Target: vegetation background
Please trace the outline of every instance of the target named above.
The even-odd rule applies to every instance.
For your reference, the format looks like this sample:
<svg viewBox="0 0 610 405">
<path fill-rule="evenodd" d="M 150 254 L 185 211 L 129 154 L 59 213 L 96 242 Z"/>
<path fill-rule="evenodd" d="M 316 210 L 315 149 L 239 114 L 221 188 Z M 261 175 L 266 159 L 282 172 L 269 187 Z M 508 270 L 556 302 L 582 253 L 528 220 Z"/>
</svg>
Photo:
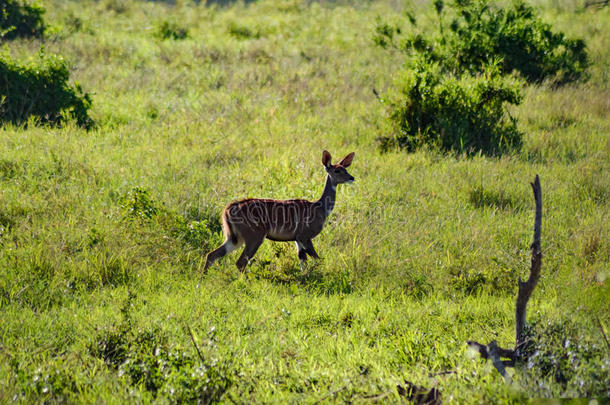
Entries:
<svg viewBox="0 0 610 405">
<path fill-rule="evenodd" d="M 340 402 L 403 401 L 395 386 L 407 381 L 440 391 L 445 402 L 508 402 L 543 396 L 608 396 L 609 354 L 601 332 L 610 325 L 610 241 L 609 237 L 610 161 L 610 8 L 587 7 L 575 0 L 529 2 L 553 28 L 585 40 L 591 61 L 589 80 L 558 87 L 543 83 L 525 87 L 523 104 L 510 108 L 523 134 L 522 147 L 495 157 L 421 150 L 381 150 L 378 142 L 392 130 L 386 111 L 371 89 L 383 95 L 394 91 L 395 77 L 404 64 L 404 53 L 376 47 L 372 39 L 378 16 L 408 30 L 408 12 L 417 16 L 419 26 L 435 29 L 436 14 L 426 1 L 265 1 L 208 5 L 179 0 L 174 3 L 118 0 L 45 1 L 46 37 L 11 40 L 4 50 L 19 61 L 36 55 L 43 44 L 45 52 L 61 54 L 71 66 L 71 75 L 91 97 L 94 127 L 88 131 L 68 121 L 62 127 L 6 124 L 0 130 L 0 401 L 131 402 L 135 401 Z M 325 174 L 320 163 L 323 148 L 338 158 L 354 150 L 355 185 L 339 187 L 336 209 L 315 244 L 323 259 L 301 274 L 293 244 L 265 242 L 250 267 L 249 278 L 238 275 L 234 254 L 218 263 L 201 279 L 204 255 L 221 240 L 219 214 L 228 201 L 245 197 L 316 199 L 322 191 Z M 547 327 L 547 343 L 567 350 L 555 358 L 549 345 L 541 378 L 532 378 L 540 362 L 511 371 L 516 384 L 507 386 L 492 366 L 467 351 L 466 340 L 497 341 L 503 347 L 514 343 L 514 306 L 518 277 L 528 274 L 534 203 L 528 183 L 539 173 L 543 189 L 542 278 L 529 305 L 529 320 Z"/>
</svg>

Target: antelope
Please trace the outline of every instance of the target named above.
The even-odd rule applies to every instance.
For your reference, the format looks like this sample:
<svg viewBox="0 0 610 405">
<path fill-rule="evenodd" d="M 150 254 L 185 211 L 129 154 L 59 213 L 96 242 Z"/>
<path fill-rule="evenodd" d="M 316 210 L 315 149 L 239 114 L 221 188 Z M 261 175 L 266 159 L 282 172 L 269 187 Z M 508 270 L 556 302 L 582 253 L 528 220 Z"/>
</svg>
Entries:
<svg viewBox="0 0 610 405">
<path fill-rule="evenodd" d="M 298 199 L 286 200 L 260 199 L 245 199 L 230 203 L 222 212 L 222 225 L 225 241 L 222 245 L 207 255 L 203 273 L 204 275 L 212 263 L 244 244 L 245 248 L 236 263 L 238 270 L 243 272 L 265 238 L 274 241 L 296 241 L 297 253 L 302 270 L 308 255 L 315 259 L 319 258 L 312 243 L 312 239 L 320 233 L 335 204 L 337 184 L 352 183 L 355 178 L 345 170 L 351 165 L 355 152 L 350 153 L 337 164 L 331 164 L 331 154 L 324 149 L 322 156 L 322 163 L 327 174 L 325 186 L 321 198 L 315 201 L 310 201 Z"/>
</svg>

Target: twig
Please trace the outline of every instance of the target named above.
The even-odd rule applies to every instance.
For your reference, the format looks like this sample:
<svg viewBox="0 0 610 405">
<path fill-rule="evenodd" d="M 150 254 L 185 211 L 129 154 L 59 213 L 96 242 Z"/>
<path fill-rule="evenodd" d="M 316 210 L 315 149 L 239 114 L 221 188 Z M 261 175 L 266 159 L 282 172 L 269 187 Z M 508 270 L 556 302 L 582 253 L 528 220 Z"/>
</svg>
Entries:
<svg viewBox="0 0 610 405">
<path fill-rule="evenodd" d="M 598 1 L 586 1 L 584 7 L 585 8 L 591 7 L 594 6 L 601 6 L 599 7 L 607 6 L 610 2 L 609 0 L 600 0 Z"/>
<path fill-rule="evenodd" d="M 610 341 L 609 341 L 607 336 L 604 330 L 603 326 L 599 317 L 596 317 L 601 332 L 608 347 L 610 350 Z"/>
<path fill-rule="evenodd" d="M 201 361 L 202 365 L 206 363 L 205 362 L 204 358 L 199 349 L 198 345 L 197 345 L 195 340 L 191 329 L 189 325 L 185 322 L 184 324 L 188 332 L 192 342 Z"/>
<path fill-rule="evenodd" d="M 349 379 L 347 383 L 343 386 L 336 390 L 331 392 L 319 399 L 314 402 L 315 403 L 319 403 L 326 402 L 324 401 L 328 398 L 336 396 L 335 395 L 349 387 L 352 383 L 352 379 Z"/>
<path fill-rule="evenodd" d="M 404 381 L 405 387 L 399 384 L 396 387 L 399 396 L 404 397 L 409 401 L 417 405 L 438 405 L 442 404 L 441 393 L 434 387 L 429 390 L 424 387 L 418 386 L 406 380 Z"/>
<path fill-rule="evenodd" d="M 435 373 L 432 373 L 428 374 L 428 377 L 432 377 L 441 376 L 452 374 L 456 374 L 458 372 L 455 370 L 448 370 L 439 372 Z"/>
<path fill-rule="evenodd" d="M 490 342 L 487 348 L 488 353 L 491 359 L 493 364 L 498 371 L 504 378 L 508 384 L 512 383 L 512 379 L 508 375 L 506 371 L 505 364 L 500 358 L 498 351 L 499 347 L 498 348 L 497 344 L 495 340 Z"/>
<path fill-rule="evenodd" d="M 479 353 L 480 357 L 484 359 L 488 359 L 489 355 L 487 350 L 487 346 L 475 341 L 467 341 L 467 345 L 471 348 L 475 350 Z"/>
<path fill-rule="evenodd" d="M 490 357 L 489 352 L 488 345 L 484 345 L 478 342 L 474 341 L 467 341 L 467 344 L 472 348 L 478 351 L 482 358 L 486 359 Z M 514 362 L 517 357 L 515 350 L 502 348 L 496 345 L 496 351 L 501 358 L 507 358 Z M 511 366 L 509 362 L 505 362 L 505 365 Z"/>
<path fill-rule="evenodd" d="M 382 104 L 383 104 L 383 100 L 381 98 L 379 94 L 375 88 L 372 89 L 372 90 L 378 101 Z"/>
<path fill-rule="evenodd" d="M 362 397 L 361 398 L 368 400 L 374 401 L 378 401 L 388 396 L 391 392 L 392 391 L 388 391 L 377 394 L 360 396 Z"/>
</svg>

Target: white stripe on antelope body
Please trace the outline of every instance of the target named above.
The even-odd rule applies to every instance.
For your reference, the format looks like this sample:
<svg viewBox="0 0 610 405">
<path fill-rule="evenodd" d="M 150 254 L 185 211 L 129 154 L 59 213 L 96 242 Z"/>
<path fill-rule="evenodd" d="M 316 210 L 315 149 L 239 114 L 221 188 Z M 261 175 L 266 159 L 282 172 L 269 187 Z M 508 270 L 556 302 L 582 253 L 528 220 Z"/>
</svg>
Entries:
<svg viewBox="0 0 610 405">
<path fill-rule="evenodd" d="M 336 192 L 336 185 L 343 183 L 350 183 L 354 181 L 354 177 L 349 174 L 346 169 L 352 163 L 354 152 L 349 154 L 337 164 L 331 164 L 331 154 L 327 151 L 323 151 L 322 162 L 327 173 L 325 186 L 321 198 L 315 201 L 299 200 L 247 199 L 233 202 L 226 207 L 222 214 L 223 231 L 226 239 L 222 245 L 207 255 L 204 270 L 204 274 L 212 263 L 245 243 L 244 249 L 236 264 L 240 271 L 244 271 L 249 261 L 253 257 L 265 238 L 276 241 L 296 241 L 298 256 L 302 264 L 306 260 L 308 255 L 314 258 L 318 257 L 311 240 L 320 233 L 335 204 Z"/>
</svg>

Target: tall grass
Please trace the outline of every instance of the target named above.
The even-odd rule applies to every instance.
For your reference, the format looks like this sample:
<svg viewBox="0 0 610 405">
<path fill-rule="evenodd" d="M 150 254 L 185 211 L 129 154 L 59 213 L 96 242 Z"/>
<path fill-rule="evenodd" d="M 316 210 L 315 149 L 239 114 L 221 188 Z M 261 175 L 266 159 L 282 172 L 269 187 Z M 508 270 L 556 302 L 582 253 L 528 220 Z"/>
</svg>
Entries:
<svg viewBox="0 0 610 405">
<path fill-rule="evenodd" d="M 469 356 L 464 341 L 496 339 L 504 347 L 513 343 L 515 280 L 527 272 L 533 213 L 528 181 L 540 173 L 544 197 L 542 278 L 530 304 L 529 319 L 540 321 L 569 321 L 589 340 L 603 343 L 597 319 L 610 326 L 608 204 L 610 143 L 607 8 L 582 10 L 579 5 L 546 3 L 540 6 L 543 18 L 568 34 L 585 38 L 591 56 L 590 81 L 555 89 L 543 84 L 526 88 L 523 104 L 512 111 L 524 136 L 521 149 L 503 157 L 446 155 L 431 151 L 380 153 L 376 141 L 391 129 L 371 89 L 387 90 L 403 58 L 375 47 L 371 38 L 378 14 L 404 20 L 406 7 L 395 2 L 349 3 L 260 2 L 207 7 L 184 2 L 115 2 L 50 2 L 46 19 L 54 29 L 44 48 L 69 60 L 73 76 L 93 98 L 91 116 L 99 126 L 89 132 L 68 123 L 64 128 L 3 126 L 0 138 L 0 401 L 152 401 L 173 384 L 192 383 L 185 370 L 218 364 L 219 376 L 232 379 L 221 399 L 242 402 L 328 402 L 365 401 L 376 394 L 398 403 L 397 385 L 405 380 L 428 387 L 437 387 L 448 402 L 506 402 L 530 396 L 566 394 L 558 383 L 540 393 L 516 374 L 516 387 L 507 386 L 491 366 Z M 238 274 L 231 254 L 200 279 L 204 254 L 221 239 L 217 221 L 224 204 L 241 197 L 318 198 L 323 188 L 322 148 L 338 154 L 355 150 L 354 186 L 339 186 L 336 206 L 322 234 L 313 241 L 322 258 L 301 275 L 294 245 L 265 242 L 251 265 L 248 279 Z M 172 366 L 156 392 L 145 381 L 117 371 L 92 350 L 120 331 L 127 320 L 133 358 L 150 366 L 147 350 L 158 347 L 163 360 L 173 353 L 189 367 Z M 132 190 L 144 191 L 157 211 L 149 217 L 129 215 Z M 156 34 L 159 20 L 179 21 L 189 36 L 180 40 L 163 40 Z M 37 53 L 41 40 L 16 40 L 9 47 L 15 57 Z M 204 361 L 200 360 L 184 324 L 189 324 Z M 234 27 L 246 27 L 257 36 L 234 35 Z M 433 24 L 434 14 L 419 17 L 420 24 Z M 410 10 L 427 10 L 427 6 L 412 3 Z"/>
</svg>

